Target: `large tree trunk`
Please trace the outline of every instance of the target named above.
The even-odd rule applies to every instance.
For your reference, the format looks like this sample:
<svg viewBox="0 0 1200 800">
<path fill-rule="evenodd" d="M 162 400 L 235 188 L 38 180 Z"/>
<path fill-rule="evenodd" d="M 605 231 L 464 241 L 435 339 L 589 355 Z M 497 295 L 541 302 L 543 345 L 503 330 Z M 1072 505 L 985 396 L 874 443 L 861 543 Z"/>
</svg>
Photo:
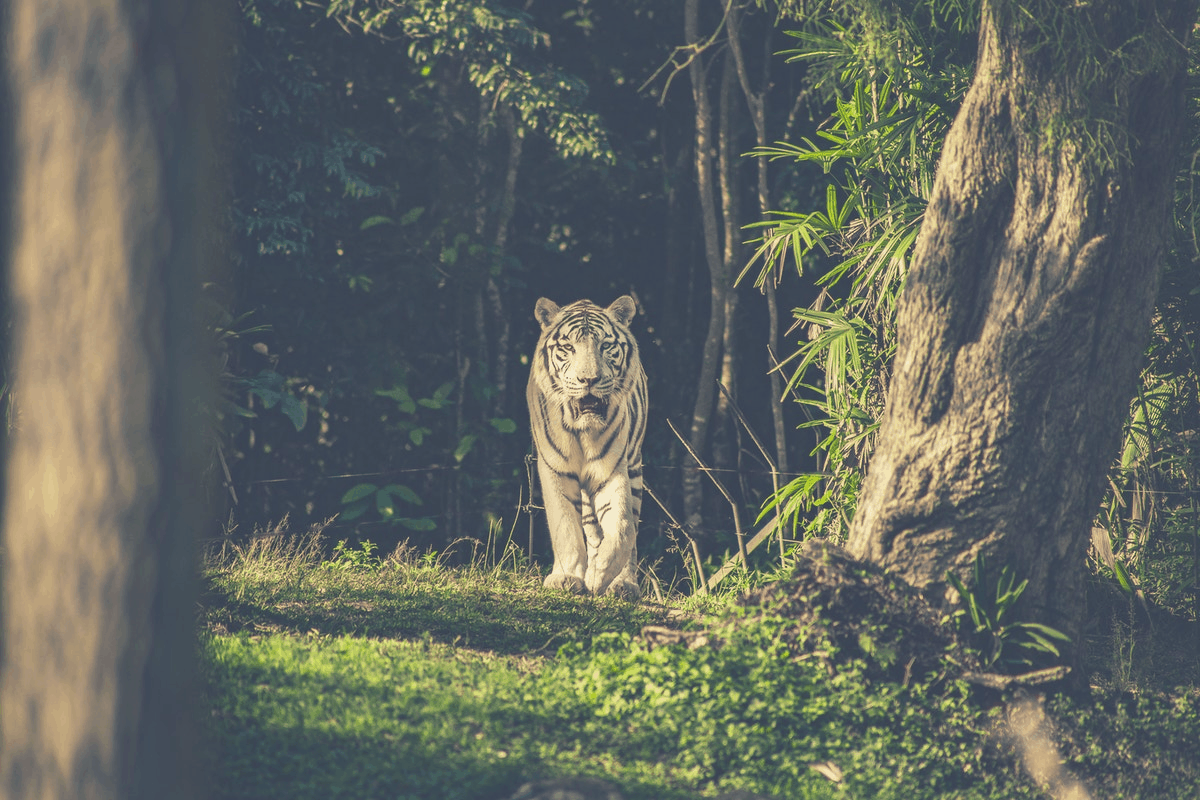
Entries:
<svg viewBox="0 0 1200 800">
<path fill-rule="evenodd" d="M 174 2 L 16 0 L 11 4 L 7 66 L 11 96 L 14 177 L 10 293 L 14 318 L 16 394 L 21 416 L 9 454 L 4 523 L 3 671 L 0 684 L 0 794 L 7 798 L 67 799 L 185 798 L 197 796 L 193 723 L 195 523 L 202 517 L 197 494 L 203 459 L 195 404 L 209 400 L 201 374 L 195 312 L 203 245 L 214 241 L 205 223 L 215 220 L 210 124 L 228 113 L 216 100 L 217 62 L 227 55 L 209 4 Z"/>
<path fill-rule="evenodd" d="M 1090 528 L 1146 341 L 1166 238 L 1176 153 L 1184 123 L 1185 41 L 1196 15 L 1195 0 L 1146 4 L 1105 0 L 1069 7 L 1046 0 L 1027 17 L 1015 4 L 996 0 L 984 4 L 977 75 L 949 135 L 899 311 L 898 350 L 879 444 L 872 460 L 849 538 L 851 551 L 888 567 L 916 585 L 940 591 L 948 569 L 965 576 L 977 552 L 1029 579 L 1022 614 L 1078 636 L 1083 608 L 1084 559 Z"/>
</svg>

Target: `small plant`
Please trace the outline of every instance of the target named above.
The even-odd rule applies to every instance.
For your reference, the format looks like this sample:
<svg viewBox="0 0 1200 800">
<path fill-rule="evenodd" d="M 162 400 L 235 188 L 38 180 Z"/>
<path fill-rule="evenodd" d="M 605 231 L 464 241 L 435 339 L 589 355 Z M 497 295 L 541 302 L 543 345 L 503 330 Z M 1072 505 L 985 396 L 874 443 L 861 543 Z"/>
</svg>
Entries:
<svg viewBox="0 0 1200 800">
<path fill-rule="evenodd" d="M 392 484 L 380 487 L 372 483 L 362 483 L 356 485 L 343 494 L 341 501 L 343 509 L 340 516 L 343 521 L 349 521 L 362 517 L 372 506 L 376 511 L 380 520 L 395 523 L 416 531 L 428 531 L 436 528 L 436 523 L 429 517 L 410 517 L 402 516 L 397 512 L 398 501 L 402 501 L 409 505 L 419 506 L 424 503 L 418 494 L 406 485 Z"/>
<path fill-rule="evenodd" d="M 1070 638 L 1060 631 L 1044 624 L 1014 620 L 1014 607 L 1028 584 L 1027 579 L 1017 583 L 1012 569 L 1007 565 L 1001 568 L 993 580 L 989 574 L 985 557 L 981 552 L 976 556 L 970 590 L 954 572 L 947 572 L 947 579 L 959 595 L 965 607 L 957 610 L 954 616 L 961 630 L 968 627 L 965 620 L 970 619 L 969 637 L 985 668 L 1000 666 L 1033 666 L 1030 657 L 1015 652 L 1036 653 L 1057 657 L 1061 654 L 1054 641 L 1070 642 Z"/>
<path fill-rule="evenodd" d="M 322 563 L 323 568 L 330 571 L 357 572 L 376 572 L 382 567 L 382 561 L 375 553 L 377 546 L 369 540 L 364 540 L 357 550 L 349 546 L 347 540 L 340 540 L 334 549 L 333 558 Z"/>
</svg>

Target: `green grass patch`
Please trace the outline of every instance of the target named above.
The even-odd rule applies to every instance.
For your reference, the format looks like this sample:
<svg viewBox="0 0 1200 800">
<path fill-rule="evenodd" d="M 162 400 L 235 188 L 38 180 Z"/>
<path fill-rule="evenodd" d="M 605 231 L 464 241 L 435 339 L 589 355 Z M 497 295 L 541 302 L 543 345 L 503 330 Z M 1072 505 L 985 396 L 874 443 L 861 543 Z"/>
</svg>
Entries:
<svg viewBox="0 0 1200 800">
<path fill-rule="evenodd" d="M 432 642 L 392 642 L 349 637 L 270 635 L 242 635 L 208 637 L 201 643 L 212 739 L 216 746 L 212 768 L 219 796 L 227 798 L 482 798 L 517 784 L 530 759 L 531 732 L 539 723 L 520 703 L 524 677 L 519 667 L 500 658 L 480 656 Z"/>
<path fill-rule="evenodd" d="M 620 630 L 635 632 L 643 625 L 661 621 L 665 609 L 638 606 L 610 597 L 597 598 L 544 591 L 538 571 L 519 565 L 447 568 L 437 560 L 402 550 L 380 559 L 369 550 L 340 550 L 341 556 L 322 561 L 319 542 L 312 537 L 294 543 L 284 539 L 261 539 L 227 559 L 208 565 L 201 623 L 215 633 L 235 633 L 247 629 L 257 633 L 280 632 L 390 638 L 427 638 L 464 647 L 513 654 L 555 651 L 563 642 L 585 640 L 598 632 Z"/>
<path fill-rule="evenodd" d="M 712 633 L 707 644 L 652 647 L 633 636 L 644 623 L 664 624 L 665 610 L 545 591 L 536 571 L 518 566 L 451 569 L 413 555 L 331 566 L 296 547 L 210 565 L 201 647 L 211 779 L 222 798 L 369 798 L 504 800 L 528 779 L 589 775 L 616 782 L 629 800 L 681 800 L 741 788 L 780 798 L 1013 798 L 1045 796 L 1023 768 L 1004 726 L 1005 709 L 942 672 L 900 683 L 870 679 L 871 665 L 834 654 L 826 641 L 806 641 L 789 619 L 744 617 L 732 611 L 700 621 Z M 1100 797 L 1194 798 L 1200 789 L 1200 693 L 1188 688 L 1135 695 L 1110 691 L 1079 698 L 1052 696 L 1046 702 L 1049 738 L 1071 772 Z"/>
</svg>

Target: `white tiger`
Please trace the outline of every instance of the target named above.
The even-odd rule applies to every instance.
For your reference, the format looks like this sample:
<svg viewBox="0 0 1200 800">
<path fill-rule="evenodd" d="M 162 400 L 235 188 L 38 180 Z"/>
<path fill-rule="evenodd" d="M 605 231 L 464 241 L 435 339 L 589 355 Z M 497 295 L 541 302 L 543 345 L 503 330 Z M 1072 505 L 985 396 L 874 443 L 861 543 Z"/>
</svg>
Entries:
<svg viewBox="0 0 1200 800">
<path fill-rule="evenodd" d="M 631 598 L 638 597 L 636 538 L 643 490 L 641 448 L 644 435 L 647 404 L 646 381 L 636 343 L 628 326 L 636 311 L 632 297 L 622 296 L 605 309 L 583 299 L 562 307 L 543 297 L 536 302 L 535 317 L 543 328 L 533 358 L 527 396 L 544 505 L 550 529 L 554 564 L 544 586 L 577 592 L 608 593 Z"/>
</svg>

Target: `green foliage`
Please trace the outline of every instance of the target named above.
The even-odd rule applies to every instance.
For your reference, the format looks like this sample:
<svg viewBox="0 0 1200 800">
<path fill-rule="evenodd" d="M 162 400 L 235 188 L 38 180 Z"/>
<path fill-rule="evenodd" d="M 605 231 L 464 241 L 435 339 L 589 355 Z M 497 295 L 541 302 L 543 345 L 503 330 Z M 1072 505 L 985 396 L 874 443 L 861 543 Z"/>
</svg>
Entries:
<svg viewBox="0 0 1200 800">
<path fill-rule="evenodd" d="M 699 784 L 743 788 L 783 797 L 825 796 L 832 787 L 811 764 L 831 762 L 846 776 L 841 789 L 855 796 L 901 797 L 915 786 L 929 787 L 931 797 L 988 784 L 984 766 L 968 744 L 988 726 L 987 714 L 971 709 L 963 686 L 872 684 L 854 662 L 833 670 L 820 655 L 830 656 L 827 643 L 808 642 L 802 656 L 780 636 L 782 620 L 767 619 L 716 627 L 719 646 L 649 648 L 620 635 L 601 638 L 589 648 L 566 646 L 545 679 L 568 689 L 557 700 L 565 717 L 572 717 L 572 708 L 584 707 L 595 751 L 607 750 L 620 759 L 670 757 L 680 771 Z"/>
<path fill-rule="evenodd" d="M 201 645 L 205 677 L 215 717 L 209 725 L 209 738 L 215 746 L 208 770 L 221 797 L 311 799 L 336 797 L 470 800 L 516 786 L 532 754 L 504 730 L 510 726 L 530 727 L 534 722 L 513 702 L 522 680 L 518 668 L 493 657 L 463 653 L 459 658 L 450 647 L 423 642 L 391 642 L 345 637 L 242 636 L 206 638 Z"/>
<path fill-rule="evenodd" d="M 1092 551 L 1098 570 L 1111 576 L 1126 595 L 1150 600 L 1194 620 L 1200 607 L 1194 587 L 1200 584 L 1200 517 L 1197 513 L 1200 485 L 1200 454 L 1196 447 L 1196 431 L 1200 429 L 1200 366 L 1195 348 L 1200 336 L 1200 207 L 1197 203 L 1196 168 L 1200 154 L 1200 84 L 1197 80 L 1200 45 L 1194 37 L 1189 42 L 1191 65 L 1188 90 L 1189 138 L 1179 163 L 1174 202 L 1175 223 L 1153 322 L 1153 334 L 1142 373 L 1123 428 L 1119 458 L 1113 463 L 1105 496 L 1094 524 L 1094 541 L 1102 530 L 1108 541 Z"/>
<path fill-rule="evenodd" d="M 237 82 L 239 145 L 238 158 L 244 162 L 234 172 L 237 182 L 231 216 L 235 231 L 249 240 L 245 249 L 260 255 L 310 256 L 317 243 L 317 231 L 324 225 L 343 216 L 356 201 L 377 196 L 381 188 L 367 177 L 384 151 L 345 128 L 330 124 L 315 111 L 333 101 L 334 90 L 309 60 L 320 56 L 289 57 L 289 53 L 298 43 L 294 38 L 297 18 L 304 15 L 298 4 L 282 0 L 241 0 L 244 25 L 239 77 Z"/>
<path fill-rule="evenodd" d="M 437 387 L 429 397 L 422 397 L 414 400 L 407 385 L 407 375 L 401 373 L 395 380 L 392 387 L 388 389 L 376 389 L 374 395 L 391 399 L 396 403 L 396 410 L 405 417 L 400 420 L 392 423 L 389 428 L 399 433 L 406 435 L 411 446 L 420 446 L 424 443 L 425 437 L 433 432 L 429 426 L 421 422 L 418 413 L 418 407 L 440 412 L 449 405 L 449 397 L 455 385 L 449 381 Z"/>
<path fill-rule="evenodd" d="M 822 269 L 815 282 L 823 289 L 815 303 L 792 313 L 809 338 L 780 367 L 790 369 L 789 385 L 809 420 L 801 427 L 816 429 L 820 470 L 797 477 L 766 502 L 766 509 L 778 508 L 807 534 L 844 539 L 853 515 L 864 466 L 873 448 L 895 346 L 895 309 L 932 183 L 941 144 L 970 80 L 970 63 L 955 59 L 969 35 L 970 9 L 951 3 L 938 11 L 938 24 L 923 30 L 904 23 L 881 51 L 878 39 L 882 18 L 872 14 L 858 19 L 839 8 L 806 17 L 804 29 L 791 32 L 801 46 L 788 52 L 789 60 L 808 62 L 813 82 L 833 95 L 834 113 L 818 133 L 821 144 L 805 137 L 800 144 L 781 143 L 754 153 L 778 160 L 820 164 L 828 178 L 824 208 L 808 211 L 779 211 L 756 227 L 763 233 L 744 278 L 761 259 L 756 285 L 783 271 L 789 259 L 797 273 Z"/>
<path fill-rule="evenodd" d="M 297 397 L 288 390 L 284 376 L 272 370 L 262 370 L 255 377 L 234 379 L 234 385 L 249 391 L 260 399 L 265 409 L 270 410 L 278 406 L 283 415 L 291 422 L 297 432 L 302 431 L 306 425 L 308 413 L 308 404 L 302 399 Z M 247 414 L 253 416 L 252 412 Z"/>
<path fill-rule="evenodd" d="M 355 550 L 349 546 L 346 540 L 340 540 L 334 549 L 333 557 L 329 560 L 322 563 L 321 567 L 326 570 L 376 572 L 382 567 L 382 561 L 375 553 L 377 546 L 367 539 L 361 542 L 359 549 Z"/>
<path fill-rule="evenodd" d="M 419 495 L 410 487 L 400 484 L 390 484 L 380 487 L 372 483 L 360 483 L 345 492 L 341 499 L 343 509 L 339 518 L 345 521 L 352 521 L 361 517 L 370 509 L 374 509 L 381 521 L 394 523 L 414 531 L 427 531 L 436 528 L 436 523 L 428 517 L 415 517 L 401 516 L 398 511 L 398 501 L 411 506 L 421 506 L 423 502 Z"/>
<path fill-rule="evenodd" d="M 1011 668 L 1015 666 L 1032 666 L 1034 662 L 1029 655 L 1058 657 L 1060 653 L 1055 641 L 1071 642 L 1065 634 L 1046 625 L 1017 619 L 1017 604 L 1028 583 L 1026 579 L 1018 583 L 1012 569 L 1007 564 L 997 571 L 989 571 L 984 554 L 978 553 L 974 564 L 970 588 L 953 572 L 947 572 L 947 580 L 957 592 L 962 606 L 954 614 L 960 628 L 972 643 L 985 668 Z"/>
<path fill-rule="evenodd" d="M 406 55 L 427 75 L 445 61 L 463 66 L 473 88 L 490 104 L 512 106 L 525 129 L 541 133 L 551 140 L 563 157 L 580 157 L 610 162 L 615 158 L 607 139 L 607 133 L 596 114 L 584 108 L 588 87 L 579 79 L 537 57 L 538 47 L 549 43 L 547 35 L 533 26 L 529 16 L 487 0 L 406 0 L 383 4 L 349 0 L 330 0 L 326 15 L 385 38 L 397 37 L 406 44 Z"/>
<path fill-rule="evenodd" d="M 1050 697 L 1046 709 L 1062 730 L 1071 732 L 1063 754 L 1079 773 L 1088 777 L 1096 797 L 1127 798 L 1186 798 L 1200 787 L 1200 775 L 1196 775 L 1196 762 L 1192 756 L 1172 753 L 1173 743 L 1187 737 L 1193 740 L 1200 732 L 1200 699 L 1193 688 L 1191 692 L 1171 693 L 1152 692 L 1116 693 L 1075 700 L 1062 696 Z M 1116 768 L 1115 762 L 1125 764 L 1126 768 Z"/>
</svg>

